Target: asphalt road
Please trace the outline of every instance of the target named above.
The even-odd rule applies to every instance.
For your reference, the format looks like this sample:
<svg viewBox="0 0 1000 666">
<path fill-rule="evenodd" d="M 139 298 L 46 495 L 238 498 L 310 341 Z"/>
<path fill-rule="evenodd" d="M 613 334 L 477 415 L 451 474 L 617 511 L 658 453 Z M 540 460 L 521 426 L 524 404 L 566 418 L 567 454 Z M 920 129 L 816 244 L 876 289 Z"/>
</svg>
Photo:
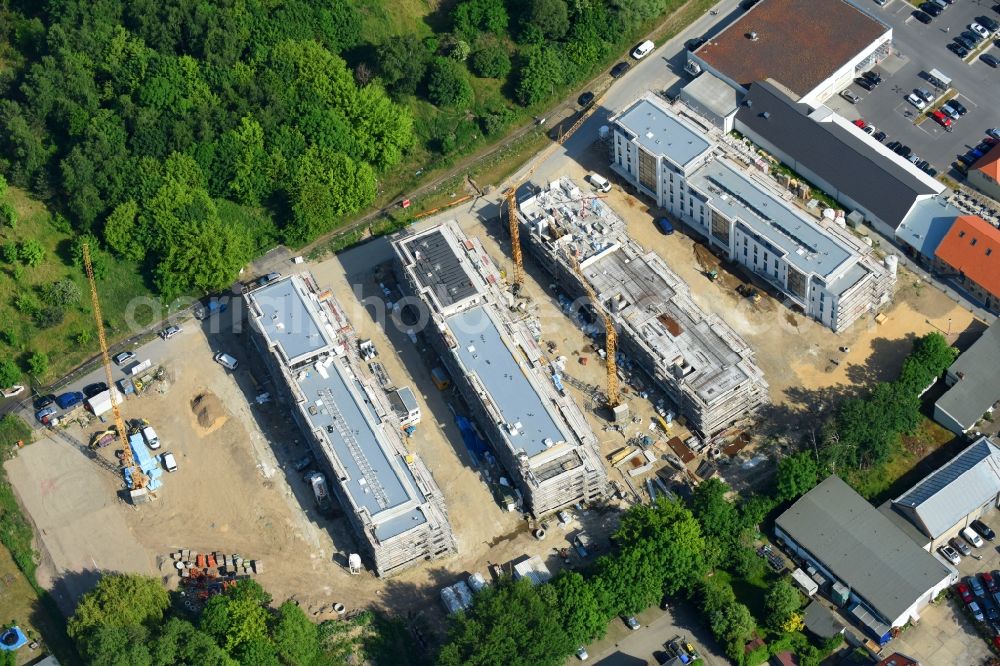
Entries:
<svg viewBox="0 0 1000 666">
<path fill-rule="evenodd" d="M 978 16 L 986 15 L 1000 22 L 1000 14 L 992 10 L 993 0 L 960 0 L 926 26 L 912 18 L 913 6 L 902 0 L 892 0 L 883 8 L 871 2 L 870 11 L 893 28 L 894 54 L 875 70 L 883 74 L 884 82 L 870 93 L 853 83 L 848 87 L 863 99 L 855 106 L 836 95 L 826 103 L 850 120 L 861 118 L 889 134 L 886 142 L 897 140 L 907 145 L 923 159 L 927 159 L 939 172 L 946 173 L 954 160 L 984 139 L 986 128 L 1000 126 L 1000 70 L 991 68 L 976 57 L 966 63 L 945 47 Z M 968 114 L 955 122 L 950 133 L 905 101 L 904 97 L 918 87 L 935 92 L 924 76 L 927 71 L 935 68 L 952 79 L 952 87 L 958 94 L 958 99 L 968 110 Z M 994 55 L 1000 54 L 1000 49 L 991 45 L 988 50 Z"/>
</svg>

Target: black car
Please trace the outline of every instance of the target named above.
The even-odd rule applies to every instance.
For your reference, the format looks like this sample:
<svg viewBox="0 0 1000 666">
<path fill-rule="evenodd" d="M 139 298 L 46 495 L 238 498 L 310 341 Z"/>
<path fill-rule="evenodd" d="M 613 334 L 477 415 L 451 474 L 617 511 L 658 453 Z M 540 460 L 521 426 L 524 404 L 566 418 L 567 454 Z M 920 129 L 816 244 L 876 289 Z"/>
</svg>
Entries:
<svg viewBox="0 0 1000 666">
<path fill-rule="evenodd" d="M 108 390 L 107 384 L 103 382 L 98 382 L 87 385 L 83 388 L 83 392 L 86 397 L 89 398 L 93 397 L 103 392 Z"/>
<path fill-rule="evenodd" d="M 887 146 L 886 147 L 894 152 L 896 151 L 896 150 L 901 144 L 898 140 L 894 140 L 885 145 Z"/>
<path fill-rule="evenodd" d="M 919 169 L 924 170 L 929 166 L 929 162 L 926 160 L 920 160 L 914 165 Z"/>
<path fill-rule="evenodd" d="M 295 461 L 293 466 L 294 466 L 295 471 L 300 472 L 304 470 L 311 465 L 314 461 L 314 457 L 311 452 Z"/>
<path fill-rule="evenodd" d="M 882 77 L 878 73 L 873 70 L 866 71 L 862 75 L 863 78 L 872 82 L 873 84 L 878 85 L 882 82 Z"/>
<path fill-rule="evenodd" d="M 618 78 L 622 76 L 630 69 L 631 65 L 627 62 L 620 62 L 613 67 L 610 71 L 611 76 L 614 78 Z"/>
<path fill-rule="evenodd" d="M 699 37 L 688 40 L 685 44 L 685 47 L 687 50 L 692 52 L 696 50 L 701 46 L 708 41 L 703 37 Z"/>
<path fill-rule="evenodd" d="M 970 30 L 966 30 L 961 33 L 960 36 L 970 41 L 974 44 L 979 44 L 984 38 L 979 34 L 975 32 Z"/>
<path fill-rule="evenodd" d="M 1000 29 L 1000 23 L 987 16 L 981 16 L 976 18 L 976 22 L 984 27 L 991 32 L 995 32 Z"/>
<path fill-rule="evenodd" d="M 912 151 L 909 146 L 905 145 L 900 146 L 899 154 L 904 157 L 908 158 L 912 155 Z"/>
<path fill-rule="evenodd" d="M 971 50 L 975 48 L 975 43 L 963 36 L 959 36 L 955 38 L 955 41 L 967 50 Z"/>
<path fill-rule="evenodd" d="M 939 16 L 943 11 L 939 6 L 931 2 L 925 2 L 920 5 L 921 9 L 932 16 L 935 17 Z"/>
<path fill-rule="evenodd" d="M 960 116 L 964 116 L 967 112 L 967 109 L 956 99 L 951 99 L 948 103 Z"/>
<path fill-rule="evenodd" d="M 41 410 L 55 403 L 55 396 L 50 394 L 36 397 L 33 402 L 33 406 L 36 411 Z"/>
<path fill-rule="evenodd" d="M 925 170 L 926 173 L 932 177 L 936 177 L 937 173 L 938 173 L 936 169 L 932 167 L 930 167 Z"/>
<path fill-rule="evenodd" d="M 961 44 L 956 42 L 952 42 L 947 45 L 947 48 L 961 58 L 965 57 L 969 54 L 969 50 Z"/>
<path fill-rule="evenodd" d="M 975 532 L 988 541 L 993 541 L 996 537 L 995 532 L 987 525 L 978 519 L 973 521 L 969 524 Z"/>
<path fill-rule="evenodd" d="M 915 19 L 924 24 L 928 24 L 932 21 L 932 17 L 924 11 L 916 10 L 911 13 Z"/>
<path fill-rule="evenodd" d="M 594 93 L 588 91 L 582 94 L 578 99 L 578 104 L 583 107 L 589 106 L 593 101 L 595 97 Z"/>
<path fill-rule="evenodd" d="M 991 67 L 996 68 L 1000 65 L 1000 61 L 993 54 L 985 53 L 980 56 L 980 59 Z"/>
<path fill-rule="evenodd" d="M 977 159 L 968 154 L 958 155 L 958 161 L 967 166 L 971 166 Z"/>
<path fill-rule="evenodd" d="M 883 131 L 877 131 L 873 136 L 873 137 L 876 141 L 883 142 L 887 137 L 886 133 Z"/>
<path fill-rule="evenodd" d="M 855 79 L 855 83 L 859 86 L 868 91 L 873 91 L 877 85 L 864 78 L 859 77 Z"/>
</svg>

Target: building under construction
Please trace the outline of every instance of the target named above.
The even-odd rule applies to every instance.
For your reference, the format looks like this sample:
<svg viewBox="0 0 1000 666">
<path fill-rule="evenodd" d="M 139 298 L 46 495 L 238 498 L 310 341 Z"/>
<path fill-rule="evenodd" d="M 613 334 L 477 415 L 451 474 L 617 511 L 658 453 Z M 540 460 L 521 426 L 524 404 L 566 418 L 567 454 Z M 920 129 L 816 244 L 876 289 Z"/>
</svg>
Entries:
<svg viewBox="0 0 1000 666">
<path fill-rule="evenodd" d="M 581 279 L 586 279 L 603 308 L 609 312 L 618 332 L 618 346 L 622 353 L 640 365 L 675 403 L 690 429 L 708 438 L 746 419 L 768 400 L 768 386 L 748 344 L 719 317 L 705 312 L 694 303 L 687 286 L 655 253 L 646 251 L 628 236 L 624 222 L 598 197 L 584 192 L 566 176 L 540 191 L 525 192 L 519 199 L 518 216 L 523 225 L 521 240 L 538 260 L 574 298 L 587 296 Z"/>
<path fill-rule="evenodd" d="M 467 239 L 453 221 L 415 232 L 406 231 L 392 239 L 401 286 L 420 299 L 428 310 L 429 322 L 423 331 L 439 354 L 506 470 L 511 474 L 527 509 L 537 517 L 582 500 L 592 501 L 604 495 L 607 481 L 595 436 L 578 406 L 566 393 L 538 345 L 538 329 L 533 331 L 525 314 L 515 307 L 512 295 L 504 289 L 499 270 L 476 239 Z"/>
<path fill-rule="evenodd" d="M 379 575 L 392 574 L 422 561 L 450 555 L 458 551 L 441 492 L 427 468 L 416 455 L 406 450 L 399 421 L 385 394 L 360 360 L 356 336 L 344 313 L 329 291 L 320 292 L 310 275 L 304 274 L 276 280 L 245 294 L 254 339 L 285 398 L 291 400 L 292 412 L 317 458 L 330 476 L 335 495 L 355 528 Z"/>
</svg>

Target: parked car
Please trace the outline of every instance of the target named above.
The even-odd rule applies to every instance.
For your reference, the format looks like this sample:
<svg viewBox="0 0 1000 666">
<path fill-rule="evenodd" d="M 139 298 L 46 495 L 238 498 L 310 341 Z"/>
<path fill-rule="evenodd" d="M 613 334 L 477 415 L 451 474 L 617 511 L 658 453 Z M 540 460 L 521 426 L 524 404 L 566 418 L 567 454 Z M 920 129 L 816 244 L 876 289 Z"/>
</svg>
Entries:
<svg viewBox="0 0 1000 666">
<path fill-rule="evenodd" d="M 961 117 L 957 110 L 952 106 L 949 101 L 940 107 L 940 111 L 944 112 L 946 114 L 954 120 L 956 120 Z"/>
<path fill-rule="evenodd" d="M 631 54 L 636 60 L 640 60 L 654 50 L 655 46 L 653 41 L 646 40 L 634 49 Z"/>
<path fill-rule="evenodd" d="M 898 140 L 894 140 L 886 144 L 886 147 L 891 150 L 895 152 L 896 150 L 901 144 Z"/>
<path fill-rule="evenodd" d="M 998 584 L 990 572 L 987 571 L 980 574 L 982 581 L 986 588 L 989 593 L 994 593 L 998 591 Z"/>
<path fill-rule="evenodd" d="M 978 23 L 974 22 L 969 24 L 969 29 L 984 39 L 988 39 L 991 35 L 990 31 Z"/>
<path fill-rule="evenodd" d="M 44 408 L 54 404 L 55 400 L 55 396 L 51 394 L 36 397 L 33 402 L 33 406 L 36 410 L 40 410 Z"/>
<path fill-rule="evenodd" d="M 981 537 L 988 541 L 993 541 L 996 537 L 995 532 L 987 525 L 980 520 L 976 519 L 971 522 L 970 525 Z"/>
<path fill-rule="evenodd" d="M 162 329 L 159 333 L 159 335 L 162 339 L 167 340 L 173 337 L 178 334 L 182 331 L 181 327 L 176 325 L 172 325 Z"/>
<path fill-rule="evenodd" d="M 915 10 L 911 13 L 915 19 L 924 24 L 929 24 L 932 20 L 932 16 L 921 10 Z"/>
<path fill-rule="evenodd" d="M 926 106 L 926 102 L 914 93 L 909 93 L 905 98 L 907 102 L 908 102 L 919 110 L 923 110 Z"/>
<path fill-rule="evenodd" d="M 50 419 L 58 410 L 56 406 L 50 404 L 50 405 L 36 411 L 35 416 L 36 420 L 43 424 L 48 424 Z"/>
<path fill-rule="evenodd" d="M 610 71 L 610 75 L 614 78 L 619 78 L 625 74 L 629 70 L 631 66 L 628 62 L 623 61 L 615 65 Z"/>
<path fill-rule="evenodd" d="M 665 235 L 670 235 L 674 233 L 674 228 L 671 222 L 666 218 L 659 218 L 656 223 L 661 232 Z"/>
<path fill-rule="evenodd" d="M 97 382 L 85 386 L 82 391 L 87 398 L 91 398 L 99 394 L 108 390 L 107 384 L 103 382 Z"/>
<path fill-rule="evenodd" d="M 840 93 L 842 97 L 853 104 L 856 104 L 861 101 L 861 97 L 849 89 L 846 89 Z"/>
<path fill-rule="evenodd" d="M 689 51 L 692 52 L 696 50 L 701 46 L 706 43 L 707 40 L 703 37 L 699 37 L 688 40 L 685 44 L 685 48 Z"/>
<path fill-rule="evenodd" d="M 863 73 L 862 77 L 867 80 L 870 81 L 876 85 L 879 85 L 882 81 L 882 76 L 873 70 L 870 70 Z"/>
<path fill-rule="evenodd" d="M 948 117 L 945 113 L 940 110 L 935 110 L 931 115 L 932 118 L 941 125 L 946 128 L 950 127 L 952 123 L 952 119 Z"/>
<path fill-rule="evenodd" d="M 59 395 L 55 401 L 59 408 L 64 410 L 69 409 L 82 402 L 86 398 L 82 392 L 69 391 Z"/>
<path fill-rule="evenodd" d="M 961 536 L 969 542 L 973 547 L 978 548 L 982 547 L 984 544 L 982 539 L 974 530 L 967 526 L 960 531 Z"/>
<path fill-rule="evenodd" d="M 966 542 L 961 539 L 955 537 L 949 540 L 949 545 L 960 553 L 964 556 L 968 557 L 972 555 L 972 550 Z"/>
<path fill-rule="evenodd" d="M 883 142 L 887 137 L 886 133 L 883 131 L 877 131 L 873 136 L 873 137 L 876 141 Z"/>
<path fill-rule="evenodd" d="M 973 602 L 974 598 L 969 587 L 964 583 L 960 583 L 956 585 L 956 590 L 962 600 L 967 604 Z"/>
<path fill-rule="evenodd" d="M 960 116 L 964 116 L 968 112 L 967 108 L 962 105 L 957 99 L 949 100 L 948 104 L 958 112 Z"/>
<path fill-rule="evenodd" d="M 955 549 L 947 545 L 944 545 L 938 548 L 940 554 L 953 565 L 957 566 L 961 563 L 961 559 Z"/>
<path fill-rule="evenodd" d="M 965 30 L 959 35 L 962 37 L 970 41 L 974 44 L 978 44 L 982 42 L 984 38 L 978 33 L 971 30 Z"/>
<path fill-rule="evenodd" d="M 588 91 L 583 93 L 578 99 L 579 106 L 585 107 L 589 106 L 593 101 L 595 96 L 593 92 Z"/>
<path fill-rule="evenodd" d="M 969 54 L 969 50 L 963 45 L 957 42 L 952 42 L 947 45 L 947 48 L 957 55 L 958 57 L 963 58 Z"/>
<path fill-rule="evenodd" d="M 1000 128 L 991 128 L 986 130 L 986 134 L 995 139 L 1000 140 Z"/>
<path fill-rule="evenodd" d="M 910 163 L 915 165 L 920 161 L 920 157 L 915 153 L 913 153 L 907 158 Z"/>
<path fill-rule="evenodd" d="M 933 17 L 939 16 L 944 10 L 938 5 L 928 1 L 921 4 L 920 7 L 921 10 L 929 14 Z"/>
<path fill-rule="evenodd" d="M 859 77 L 854 80 L 857 85 L 868 91 L 873 91 L 877 85 L 863 78 Z"/>
<path fill-rule="evenodd" d="M 300 458 L 294 462 L 293 467 L 295 471 L 300 472 L 304 470 L 312 465 L 314 461 L 314 456 L 310 451 L 308 454 Z"/>
<path fill-rule="evenodd" d="M 154 450 L 160 448 L 160 441 L 153 427 L 148 425 L 141 428 L 141 433 L 148 447 Z"/>
<path fill-rule="evenodd" d="M 863 130 L 866 134 L 871 135 L 875 133 L 876 127 L 873 125 L 869 124 L 864 127 Z"/>
<path fill-rule="evenodd" d="M 169 472 L 173 472 L 177 471 L 177 467 L 175 458 L 172 452 L 164 452 L 161 457 L 163 467 Z"/>
<path fill-rule="evenodd" d="M 955 36 L 955 41 L 965 49 L 967 53 L 975 48 L 976 44 L 975 40 L 969 38 L 963 35 Z"/>
<path fill-rule="evenodd" d="M 238 361 L 232 356 L 223 352 L 218 352 L 213 357 L 215 361 L 224 367 L 230 370 L 235 370 L 238 366 Z"/>
<path fill-rule="evenodd" d="M 136 358 L 136 354 L 132 351 L 124 351 L 115 355 L 112 359 L 116 365 L 121 366 L 128 362 L 132 361 Z"/>
<path fill-rule="evenodd" d="M 974 619 L 978 622 L 983 622 L 985 619 L 984 615 L 980 606 L 977 602 L 974 601 L 968 604 L 968 608 Z"/>
<path fill-rule="evenodd" d="M 931 92 L 925 89 L 918 88 L 914 89 L 914 93 L 926 102 L 929 103 L 933 101 L 936 97 Z"/>
<path fill-rule="evenodd" d="M 991 67 L 996 68 L 1000 65 L 1000 61 L 993 54 L 985 53 L 980 56 L 980 59 Z"/>
<path fill-rule="evenodd" d="M 964 580 L 976 597 L 983 597 L 985 594 L 985 588 L 976 576 L 969 576 Z"/>
<path fill-rule="evenodd" d="M 623 621 L 630 630 L 635 631 L 641 628 L 641 624 L 640 624 L 635 616 L 629 616 L 623 617 Z"/>
<path fill-rule="evenodd" d="M 581 661 L 585 661 L 590 658 L 585 646 L 582 645 L 577 648 L 576 653 L 577 658 Z"/>
<path fill-rule="evenodd" d="M 980 16 L 976 18 L 976 22 L 984 27 L 992 33 L 1000 29 L 1000 23 L 991 18 L 987 16 Z"/>
</svg>

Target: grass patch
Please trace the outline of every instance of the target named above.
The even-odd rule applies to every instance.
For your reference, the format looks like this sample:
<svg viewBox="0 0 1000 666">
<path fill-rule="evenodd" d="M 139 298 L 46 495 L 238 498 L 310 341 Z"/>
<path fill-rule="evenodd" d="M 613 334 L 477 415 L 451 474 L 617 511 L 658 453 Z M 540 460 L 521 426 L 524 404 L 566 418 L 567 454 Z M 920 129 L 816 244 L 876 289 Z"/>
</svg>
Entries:
<svg viewBox="0 0 1000 666">
<path fill-rule="evenodd" d="M 72 263 L 73 235 L 66 224 L 55 217 L 39 202 L 29 197 L 24 191 L 10 186 L 7 194 L 18 213 L 19 221 L 15 229 L 5 228 L 0 239 L 1 244 L 17 244 L 28 239 L 36 239 L 45 250 L 44 260 L 34 268 L 17 261 L 1 261 L 4 279 L 0 279 L 0 352 L 12 356 L 23 364 L 31 352 L 44 352 L 49 358 L 48 371 L 33 379 L 45 385 L 98 352 L 98 343 L 91 309 L 89 287 L 82 269 Z M 131 314 L 130 304 L 134 299 L 152 297 L 137 264 L 106 257 L 107 273 L 97 282 L 109 339 L 123 338 L 132 332 L 132 324 L 145 325 L 152 323 L 153 308 L 142 308 Z M 41 326 L 38 316 L 24 310 L 26 300 L 42 308 L 45 304 L 44 288 L 62 279 L 70 279 L 79 288 L 80 300 L 65 307 L 61 322 L 50 326 Z M 21 309 L 16 305 L 20 296 Z"/>
</svg>

